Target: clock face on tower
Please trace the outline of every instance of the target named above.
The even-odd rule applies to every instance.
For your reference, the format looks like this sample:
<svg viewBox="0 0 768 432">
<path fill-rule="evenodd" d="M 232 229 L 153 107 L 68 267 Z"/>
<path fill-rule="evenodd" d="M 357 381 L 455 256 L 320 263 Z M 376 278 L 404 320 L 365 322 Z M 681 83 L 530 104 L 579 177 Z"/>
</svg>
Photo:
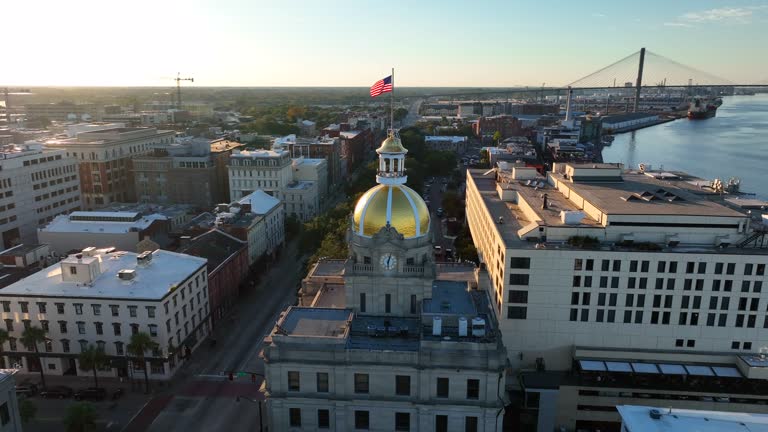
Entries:
<svg viewBox="0 0 768 432">
<path fill-rule="evenodd" d="M 385 270 L 393 270 L 396 266 L 397 260 L 395 256 L 390 253 L 386 253 L 382 255 L 380 259 L 380 263 L 381 267 Z"/>
</svg>

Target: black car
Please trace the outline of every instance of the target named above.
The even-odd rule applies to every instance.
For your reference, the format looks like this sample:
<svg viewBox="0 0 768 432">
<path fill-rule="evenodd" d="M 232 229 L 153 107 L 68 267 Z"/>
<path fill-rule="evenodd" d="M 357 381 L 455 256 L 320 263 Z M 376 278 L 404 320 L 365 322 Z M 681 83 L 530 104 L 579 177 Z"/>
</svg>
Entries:
<svg viewBox="0 0 768 432">
<path fill-rule="evenodd" d="M 100 401 L 106 399 L 106 390 L 102 388 L 84 388 L 86 389 L 81 389 L 74 393 L 74 398 L 77 400 L 87 400 Z"/>
<path fill-rule="evenodd" d="M 74 391 L 70 388 L 65 386 L 51 386 L 53 387 L 48 387 L 40 391 L 40 396 L 44 398 L 55 398 L 62 399 L 71 397 Z"/>
</svg>

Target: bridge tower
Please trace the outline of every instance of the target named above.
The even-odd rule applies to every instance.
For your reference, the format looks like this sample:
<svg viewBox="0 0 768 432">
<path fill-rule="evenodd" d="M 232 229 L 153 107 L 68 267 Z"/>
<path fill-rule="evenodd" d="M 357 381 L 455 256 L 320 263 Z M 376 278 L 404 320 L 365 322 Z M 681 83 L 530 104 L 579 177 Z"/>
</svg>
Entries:
<svg viewBox="0 0 768 432">
<path fill-rule="evenodd" d="M 646 49 L 643 47 L 640 51 L 639 60 L 638 71 L 636 83 L 635 96 L 633 109 L 633 113 L 638 111 L 641 91 L 644 64 L 645 54 Z"/>
</svg>

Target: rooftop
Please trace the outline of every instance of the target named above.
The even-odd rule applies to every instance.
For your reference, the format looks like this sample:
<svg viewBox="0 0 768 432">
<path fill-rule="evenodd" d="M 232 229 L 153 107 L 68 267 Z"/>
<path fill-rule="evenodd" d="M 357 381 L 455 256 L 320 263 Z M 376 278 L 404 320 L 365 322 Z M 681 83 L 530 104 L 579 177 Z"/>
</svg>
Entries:
<svg viewBox="0 0 768 432">
<path fill-rule="evenodd" d="M 314 182 L 310 181 L 296 181 L 286 184 L 285 188 L 289 190 L 309 190 L 314 184 Z"/>
<path fill-rule="evenodd" d="M 118 234 L 144 230 L 157 221 L 165 221 L 169 219 L 166 216 L 157 214 L 142 216 L 138 213 L 122 212 L 74 212 L 69 215 L 60 215 L 56 217 L 46 226 L 38 230 L 48 232 L 62 232 L 103 233 Z M 130 220 L 127 218 L 137 218 Z M 108 220 L 111 218 L 115 220 Z"/>
<path fill-rule="evenodd" d="M 235 158 L 257 159 L 260 158 L 276 158 L 288 156 L 288 150 L 276 149 L 266 150 L 262 149 L 256 150 L 242 150 L 234 149 L 230 157 Z"/>
<path fill-rule="evenodd" d="M 346 331 L 354 315 L 352 311 L 345 309 L 321 308 L 290 307 L 276 326 L 276 333 L 290 336 L 340 338 L 346 337 Z"/>
<path fill-rule="evenodd" d="M 247 247 L 247 243 L 217 229 L 213 229 L 205 233 L 200 235 L 190 240 L 187 244 L 180 247 L 176 252 L 203 258 L 207 259 L 208 272 L 211 274 L 234 254 Z"/>
<path fill-rule="evenodd" d="M 694 410 L 628 405 L 617 405 L 617 409 L 628 432 L 664 432 L 668 431 L 723 432 L 768 432 L 768 415 L 762 414 L 715 411 Z"/>
<path fill-rule="evenodd" d="M 468 137 L 464 136 L 425 136 L 424 138 L 426 142 L 432 141 L 443 142 L 454 142 L 452 143 L 466 142 Z"/>
<path fill-rule="evenodd" d="M 257 190 L 237 201 L 241 204 L 249 204 L 251 207 L 251 213 L 262 215 L 269 213 L 273 209 L 280 205 L 280 200 L 268 194 L 261 190 Z"/>
<path fill-rule="evenodd" d="M 61 263 L 57 263 L 33 274 L 1 290 L 0 296 L 58 297 L 81 298 L 104 298 L 157 300 L 162 298 L 206 264 L 206 259 L 158 249 L 152 253 L 152 258 L 149 264 L 137 264 L 137 253 L 105 249 L 100 249 L 92 256 L 82 256 L 81 261 L 85 265 L 98 262 L 99 271 L 91 284 L 63 281 L 62 266 L 79 263 L 77 255 L 71 255 Z M 131 280 L 123 280 L 117 276 L 120 270 L 135 270 L 135 277 Z"/>
<path fill-rule="evenodd" d="M 477 309 L 472 299 L 467 290 L 467 283 L 458 281 L 437 280 L 433 282 L 432 299 L 425 299 L 422 304 L 422 310 L 424 313 L 462 315 L 473 317 L 477 315 Z"/>
</svg>

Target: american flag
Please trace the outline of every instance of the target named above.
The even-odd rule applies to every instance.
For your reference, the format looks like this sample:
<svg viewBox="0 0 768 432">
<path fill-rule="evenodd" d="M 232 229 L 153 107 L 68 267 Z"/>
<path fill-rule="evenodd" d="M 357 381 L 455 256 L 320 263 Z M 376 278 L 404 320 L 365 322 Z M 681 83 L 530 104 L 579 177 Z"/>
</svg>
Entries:
<svg viewBox="0 0 768 432">
<path fill-rule="evenodd" d="M 391 75 L 378 81 L 371 86 L 370 93 L 370 97 L 376 97 L 384 93 L 393 91 L 392 77 Z"/>
</svg>

